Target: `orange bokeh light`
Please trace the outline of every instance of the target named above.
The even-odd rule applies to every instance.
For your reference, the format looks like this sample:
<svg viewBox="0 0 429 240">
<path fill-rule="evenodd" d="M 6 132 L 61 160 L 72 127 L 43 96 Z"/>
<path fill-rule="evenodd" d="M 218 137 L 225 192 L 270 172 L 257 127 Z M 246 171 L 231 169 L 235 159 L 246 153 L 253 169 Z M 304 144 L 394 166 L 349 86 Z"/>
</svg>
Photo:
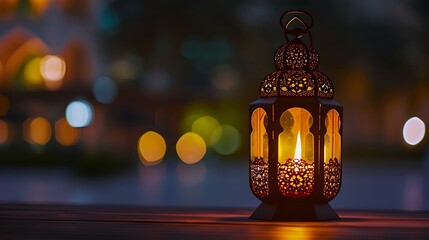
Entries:
<svg viewBox="0 0 429 240">
<path fill-rule="evenodd" d="M 166 143 L 164 139 L 159 133 L 152 131 L 148 131 L 139 138 L 137 147 L 139 156 L 141 161 L 145 164 L 150 165 L 156 164 L 162 160 L 166 152 Z"/>
<path fill-rule="evenodd" d="M 49 141 L 51 137 L 51 127 L 49 121 L 42 117 L 38 117 L 36 118 L 30 118 L 25 121 L 23 126 L 24 130 L 24 139 L 28 142 L 32 144 L 35 144 L 44 145 L 49 142 Z"/>
<path fill-rule="evenodd" d="M 80 137 L 80 130 L 71 126 L 70 125 L 65 118 L 60 118 L 55 124 L 55 137 L 57 141 L 61 144 L 65 146 L 69 146 L 73 145 L 78 141 Z"/>
</svg>

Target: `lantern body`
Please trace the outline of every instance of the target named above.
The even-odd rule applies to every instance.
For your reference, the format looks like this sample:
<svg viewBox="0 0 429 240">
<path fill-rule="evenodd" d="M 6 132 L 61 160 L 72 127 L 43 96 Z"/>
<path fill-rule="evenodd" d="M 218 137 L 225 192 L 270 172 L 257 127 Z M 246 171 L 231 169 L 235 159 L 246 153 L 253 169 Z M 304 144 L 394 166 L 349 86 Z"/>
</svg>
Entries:
<svg viewBox="0 0 429 240">
<path fill-rule="evenodd" d="M 262 81 L 260 89 L 260 98 L 250 104 L 250 165 L 249 182 L 252 193 L 263 202 L 251 217 L 256 219 L 279 220 L 316 220 L 339 219 L 338 214 L 327 204 L 338 194 L 341 184 L 342 167 L 341 150 L 342 128 L 342 106 L 333 100 L 334 91 L 332 82 L 328 77 L 317 70 L 318 55 L 315 49 L 305 44 L 298 37 L 283 45 L 276 53 L 274 59 L 277 70 L 269 75 Z"/>
</svg>

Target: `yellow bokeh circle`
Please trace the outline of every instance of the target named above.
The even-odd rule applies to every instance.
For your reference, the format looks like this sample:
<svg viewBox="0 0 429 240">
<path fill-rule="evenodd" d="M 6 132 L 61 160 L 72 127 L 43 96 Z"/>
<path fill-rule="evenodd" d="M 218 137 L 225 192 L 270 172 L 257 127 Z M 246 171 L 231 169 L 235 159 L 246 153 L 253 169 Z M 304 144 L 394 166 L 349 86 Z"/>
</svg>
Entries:
<svg viewBox="0 0 429 240">
<path fill-rule="evenodd" d="M 138 141 L 138 151 L 140 159 L 140 160 L 150 162 L 156 162 L 162 160 L 166 152 L 166 143 L 164 139 L 159 133 L 152 131 L 148 131 L 141 136 Z"/>
<path fill-rule="evenodd" d="M 206 152 L 206 146 L 205 142 L 202 137 L 197 134 L 192 132 L 188 132 L 181 136 L 176 145 L 176 150 L 179 157 L 182 161 L 188 164 L 193 164 L 199 162 L 204 156 Z"/>
<path fill-rule="evenodd" d="M 213 145 L 219 141 L 220 136 L 216 131 L 216 129 L 220 127 L 220 125 L 218 121 L 214 118 L 210 116 L 206 115 L 195 120 L 192 125 L 192 132 L 193 132 L 199 135 L 205 142 L 207 146 Z"/>
</svg>

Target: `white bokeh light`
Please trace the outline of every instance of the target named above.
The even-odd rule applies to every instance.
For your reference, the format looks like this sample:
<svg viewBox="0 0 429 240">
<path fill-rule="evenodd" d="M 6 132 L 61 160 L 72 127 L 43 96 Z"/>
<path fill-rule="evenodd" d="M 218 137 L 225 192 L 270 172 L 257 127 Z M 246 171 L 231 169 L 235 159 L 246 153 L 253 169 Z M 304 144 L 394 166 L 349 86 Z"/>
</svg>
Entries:
<svg viewBox="0 0 429 240">
<path fill-rule="evenodd" d="M 93 108 L 91 104 L 87 101 L 85 100 L 77 100 L 73 101 L 67 106 L 65 114 L 67 122 L 73 127 L 85 127 L 89 125 L 92 121 L 93 117 Z"/>
<path fill-rule="evenodd" d="M 406 143 L 410 144 L 411 145 L 415 145 L 419 143 L 423 138 L 425 134 L 425 125 L 423 121 L 417 117 L 413 117 L 406 121 L 404 125 L 403 130 L 403 137 Z"/>
<path fill-rule="evenodd" d="M 58 56 L 54 55 L 46 55 L 41 61 L 40 66 L 40 70 L 41 74 L 45 80 L 50 81 L 59 81 L 64 77 L 66 69 L 66 65 L 64 59 Z"/>
</svg>

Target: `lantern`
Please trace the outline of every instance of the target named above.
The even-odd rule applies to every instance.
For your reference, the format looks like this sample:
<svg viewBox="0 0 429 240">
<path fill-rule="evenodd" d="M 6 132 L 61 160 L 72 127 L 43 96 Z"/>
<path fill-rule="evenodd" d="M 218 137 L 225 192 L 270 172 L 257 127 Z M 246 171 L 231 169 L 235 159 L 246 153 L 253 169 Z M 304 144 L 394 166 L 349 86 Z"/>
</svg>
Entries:
<svg viewBox="0 0 429 240">
<path fill-rule="evenodd" d="M 262 82 L 259 90 L 260 98 L 250 104 L 250 168 L 249 177 L 251 190 L 256 197 L 263 201 L 250 217 L 256 219 L 286 221 L 290 220 L 309 221 L 339 219 L 338 215 L 327 203 L 336 196 L 340 189 L 342 173 L 341 145 L 342 133 L 342 106 L 333 100 L 334 88 L 332 81 L 324 74 L 317 70 L 319 59 L 318 52 L 313 48 L 310 30 L 314 19 L 307 13 L 302 11 L 288 11 L 281 16 L 280 22 L 285 31 L 286 43 L 277 50 L 274 56 L 276 70 L 268 75 Z M 302 27 L 290 28 L 298 23 Z M 286 17 L 291 20 L 284 23 Z M 311 22 L 306 23 L 303 18 Z"/>
</svg>

